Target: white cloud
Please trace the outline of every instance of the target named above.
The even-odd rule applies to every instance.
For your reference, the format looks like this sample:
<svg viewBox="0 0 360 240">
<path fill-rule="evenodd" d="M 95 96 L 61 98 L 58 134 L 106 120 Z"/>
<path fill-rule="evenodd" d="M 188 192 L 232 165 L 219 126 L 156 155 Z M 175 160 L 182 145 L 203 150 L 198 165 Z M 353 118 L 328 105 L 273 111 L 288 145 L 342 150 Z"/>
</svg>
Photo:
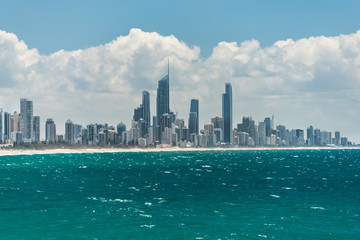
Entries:
<svg viewBox="0 0 360 240">
<path fill-rule="evenodd" d="M 144 32 L 139 29 L 132 29 L 127 36 L 121 36 L 108 44 L 75 51 L 58 51 L 50 55 L 40 55 L 36 49 L 29 49 L 25 43 L 17 38 L 15 34 L 0 31 L 0 99 L 5 111 L 19 110 L 19 99 L 24 97 L 34 100 L 34 113 L 40 115 L 43 122 L 49 117 L 54 118 L 61 132 L 65 121 L 69 118 L 82 124 L 94 122 L 106 122 L 115 124 L 121 121 L 130 122 L 134 108 L 140 104 L 142 90 L 151 91 L 152 113 L 155 113 L 155 97 L 158 80 L 166 74 L 168 57 L 170 58 L 170 83 L 172 108 L 176 108 L 180 117 L 188 119 L 190 98 L 200 98 L 201 123 L 208 123 L 212 116 L 221 114 L 221 94 L 224 90 L 224 82 L 231 82 L 233 86 L 234 106 L 234 123 L 240 122 L 243 115 L 252 115 L 256 121 L 260 121 L 271 112 L 275 113 L 277 122 L 282 123 L 291 128 L 303 128 L 311 124 L 317 127 L 331 131 L 338 129 L 359 141 L 360 128 L 357 123 L 360 119 L 359 105 L 360 75 L 360 31 L 353 34 L 330 37 L 312 37 L 307 39 L 279 41 L 264 49 L 257 40 L 251 40 L 240 43 L 232 42 L 221 42 L 214 48 L 211 56 L 205 59 L 200 57 L 200 47 L 192 47 L 172 36 L 162 36 L 157 33 Z"/>
</svg>

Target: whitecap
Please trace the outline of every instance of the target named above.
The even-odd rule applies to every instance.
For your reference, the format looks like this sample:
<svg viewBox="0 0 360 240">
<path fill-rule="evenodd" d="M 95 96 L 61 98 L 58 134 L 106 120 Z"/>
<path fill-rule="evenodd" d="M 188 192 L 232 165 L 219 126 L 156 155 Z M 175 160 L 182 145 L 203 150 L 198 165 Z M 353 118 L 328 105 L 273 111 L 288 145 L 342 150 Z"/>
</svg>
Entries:
<svg viewBox="0 0 360 240">
<path fill-rule="evenodd" d="M 156 226 L 157 225 L 142 225 L 139 227 L 152 228 Z"/>
<path fill-rule="evenodd" d="M 272 197 L 276 198 L 280 198 L 280 196 L 276 195 L 269 195 Z"/>
<path fill-rule="evenodd" d="M 323 207 L 317 206 L 312 206 L 311 209 L 320 210 L 327 210 Z"/>
<path fill-rule="evenodd" d="M 137 191 L 141 191 L 135 187 L 130 187 L 128 189 L 134 190 Z"/>
</svg>

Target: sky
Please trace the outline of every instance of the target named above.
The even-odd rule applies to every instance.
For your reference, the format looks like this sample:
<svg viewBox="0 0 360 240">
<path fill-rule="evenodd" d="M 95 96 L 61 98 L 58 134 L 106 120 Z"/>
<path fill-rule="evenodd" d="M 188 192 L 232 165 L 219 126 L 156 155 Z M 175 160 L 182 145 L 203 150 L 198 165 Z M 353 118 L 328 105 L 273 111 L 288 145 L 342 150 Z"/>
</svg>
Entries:
<svg viewBox="0 0 360 240">
<path fill-rule="evenodd" d="M 268 1 L 110 1 L 0 1 L 0 107 L 9 112 L 19 111 L 20 97 L 34 101 L 34 114 L 41 116 L 42 138 L 46 118 L 53 118 L 57 126 L 58 133 L 63 133 L 66 119 L 85 125 L 91 123 L 107 123 L 115 125 L 122 121 L 130 125 L 133 111 L 141 102 L 141 92 L 146 89 L 151 95 L 152 114 L 155 114 L 155 105 L 157 82 L 166 74 L 168 57 L 170 61 L 170 108 L 187 122 L 191 98 L 198 98 L 200 103 L 200 126 L 209 122 L 211 117 L 221 114 L 221 95 L 224 91 L 225 83 L 230 82 L 233 87 L 233 126 L 241 122 L 243 116 L 252 116 L 256 122 L 263 121 L 265 117 L 275 114 L 275 124 L 284 124 L 290 129 L 301 128 L 305 130 L 309 125 L 328 131 L 340 130 L 341 135 L 348 136 L 353 141 L 360 142 L 360 34 L 359 1 L 286 1 L 280 0 Z"/>
</svg>

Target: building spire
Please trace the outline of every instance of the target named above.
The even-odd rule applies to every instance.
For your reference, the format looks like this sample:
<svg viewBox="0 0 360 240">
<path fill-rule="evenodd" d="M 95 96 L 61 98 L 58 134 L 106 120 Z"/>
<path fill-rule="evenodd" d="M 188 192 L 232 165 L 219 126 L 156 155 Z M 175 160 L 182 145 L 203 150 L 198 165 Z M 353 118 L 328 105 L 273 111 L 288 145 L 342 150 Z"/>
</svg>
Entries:
<svg viewBox="0 0 360 240">
<path fill-rule="evenodd" d="M 169 56 L 168 58 L 168 78 L 169 76 Z"/>
</svg>

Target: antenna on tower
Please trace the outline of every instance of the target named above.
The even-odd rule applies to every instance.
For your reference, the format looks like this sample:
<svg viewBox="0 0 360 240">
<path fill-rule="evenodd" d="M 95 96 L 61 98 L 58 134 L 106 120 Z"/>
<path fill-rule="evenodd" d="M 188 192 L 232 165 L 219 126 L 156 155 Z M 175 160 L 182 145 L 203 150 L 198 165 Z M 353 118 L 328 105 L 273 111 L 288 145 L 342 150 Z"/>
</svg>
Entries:
<svg viewBox="0 0 360 240">
<path fill-rule="evenodd" d="M 169 56 L 168 58 L 168 77 L 169 75 Z"/>
</svg>

